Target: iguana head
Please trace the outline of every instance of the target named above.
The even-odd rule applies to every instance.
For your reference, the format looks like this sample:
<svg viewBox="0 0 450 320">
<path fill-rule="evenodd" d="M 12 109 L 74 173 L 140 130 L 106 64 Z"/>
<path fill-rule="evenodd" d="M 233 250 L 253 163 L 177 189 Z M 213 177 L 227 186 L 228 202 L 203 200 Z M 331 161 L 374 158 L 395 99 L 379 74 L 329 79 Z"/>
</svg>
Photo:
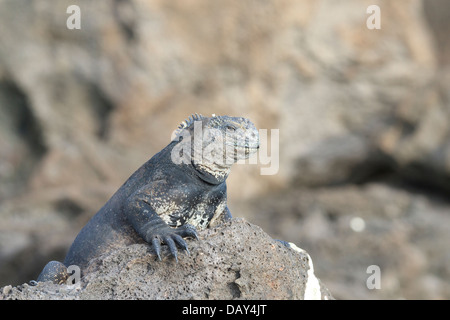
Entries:
<svg viewBox="0 0 450 320">
<path fill-rule="evenodd" d="M 171 157 L 183 157 L 183 163 L 191 163 L 198 172 L 209 180 L 216 180 L 219 182 L 225 180 L 229 173 L 232 164 L 239 160 L 247 158 L 258 150 L 259 146 L 259 132 L 251 121 L 242 117 L 218 116 L 206 117 L 196 114 L 191 116 L 182 123 L 176 131 L 173 139 L 178 145 Z"/>
</svg>

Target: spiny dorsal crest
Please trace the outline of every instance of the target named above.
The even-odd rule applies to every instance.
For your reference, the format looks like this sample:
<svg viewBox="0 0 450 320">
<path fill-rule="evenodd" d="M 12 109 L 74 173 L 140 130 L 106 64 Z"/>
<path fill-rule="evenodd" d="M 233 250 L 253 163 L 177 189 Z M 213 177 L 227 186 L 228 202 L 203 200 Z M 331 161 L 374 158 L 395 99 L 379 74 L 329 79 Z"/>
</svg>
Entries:
<svg viewBox="0 0 450 320">
<path fill-rule="evenodd" d="M 178 137 L 182 130 L 190 126 L 196 121 L 198 121 L 204 119 L 204 117 L 200 114 L 195 113 L 190 116 L 182 122 L 180 124 L 174 133 L 174 138 Z"/>
<path fill-rule="evenodd" d="M 190 116 L 180 124 L 178 128 L 180 129 L 184 129 L 184 128 L 188 127 L 194 123 L 194 121 L 198 121 L 203 119 L 204 118 L 200 113 L 200 115 L 196 113 Z"/>
</svg>

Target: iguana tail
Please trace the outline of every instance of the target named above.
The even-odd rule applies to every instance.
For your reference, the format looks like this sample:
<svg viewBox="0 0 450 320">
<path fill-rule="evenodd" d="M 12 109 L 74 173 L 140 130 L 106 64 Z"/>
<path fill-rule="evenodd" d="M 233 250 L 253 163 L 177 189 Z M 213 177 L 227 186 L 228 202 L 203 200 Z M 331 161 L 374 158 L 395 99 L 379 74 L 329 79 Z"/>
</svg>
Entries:
<svg viewBox="0 0 450 320">
<path fill-rule="evenodd" d="M 50 281 L 56 284 L 64 284 L 70 275 L 67 270 L 67 267 L 62 263 L 58 261 L 50 261 L 44 268 L 38 277 L 37 281 L 30 281 L 30 285 L 35 285 L 39 282 Z"/>
</svg>

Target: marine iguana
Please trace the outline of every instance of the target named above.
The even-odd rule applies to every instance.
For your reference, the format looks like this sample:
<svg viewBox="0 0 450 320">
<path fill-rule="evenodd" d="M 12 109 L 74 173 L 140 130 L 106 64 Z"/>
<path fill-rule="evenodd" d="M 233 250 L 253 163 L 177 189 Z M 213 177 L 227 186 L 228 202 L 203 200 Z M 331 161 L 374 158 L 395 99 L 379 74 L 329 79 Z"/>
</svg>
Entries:
<svg viewBox="0 0 450 320">
<path fill-rule="evenodd" d="M 206 117 L 196 114 L 183 121 L 174 133 L 172 141 L 162 150 L 145 163 L 131 176 L 81 230 L 71 246 L 63 263 L 56 261 L 48 262 L 36 281 L 50 281 L 61 284 L 68 280 L 67 266 L 77 265 L 83 273 L 90 260 L 114 248 L 144 241 L 151 244 L 159 260 L 161 260 L 161 244 L 167 245 L 171 254 L 178 261 L 177 246 L 189 253 L 187 243 L 183 238 L 189 237 L 198 239 L 196 228 L 201 229 L 232 218 L 227 204 L 226 180 L 230 172 L 231 165 L 238 160 L 247 158 L 259 149 L 259 134 L 253 123 L 249 120 L 241 117 L 219 116 Z"/>
</svg>

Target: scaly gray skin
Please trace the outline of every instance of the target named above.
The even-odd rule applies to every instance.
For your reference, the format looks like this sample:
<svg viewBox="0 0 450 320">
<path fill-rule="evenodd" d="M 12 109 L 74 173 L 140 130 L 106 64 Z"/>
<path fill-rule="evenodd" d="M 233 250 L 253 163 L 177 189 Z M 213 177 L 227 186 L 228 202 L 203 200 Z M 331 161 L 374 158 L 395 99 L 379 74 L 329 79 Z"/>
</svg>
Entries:
<svg viewBox="0 0 450 320">
<path fill-rule="evenodd" d="M 241 117 L 215 116 L 208 118 L 196 114 L 181 124 L 175 133 L 173 141 L 138 169 L 97 213 L 80 232 L 71 246 L 63 263 L 52 261 L 45 266 L 37 281 L 51 281 L 55 283 L 64 283 L 68 276 L 66 269 L 69 265 L 78 265 L 82 273 L 90 260 L 112 249 L 144 241 L 152 245 L 157 257 L 161 261 L 161 244 L 167 245 L 172 255 L 178 261 L 177 245 L 189 253 L 186 242 L 183 238 L 190 237 L 198 239 L 196 229 L 202 229 L 232 218 L 227 205 L 226 180 L 230 172 L 231 165 L 238 160 L 247 158 L 259 148 L 259 137 L 257 129 L 249 120 Z"/>
</svg>

